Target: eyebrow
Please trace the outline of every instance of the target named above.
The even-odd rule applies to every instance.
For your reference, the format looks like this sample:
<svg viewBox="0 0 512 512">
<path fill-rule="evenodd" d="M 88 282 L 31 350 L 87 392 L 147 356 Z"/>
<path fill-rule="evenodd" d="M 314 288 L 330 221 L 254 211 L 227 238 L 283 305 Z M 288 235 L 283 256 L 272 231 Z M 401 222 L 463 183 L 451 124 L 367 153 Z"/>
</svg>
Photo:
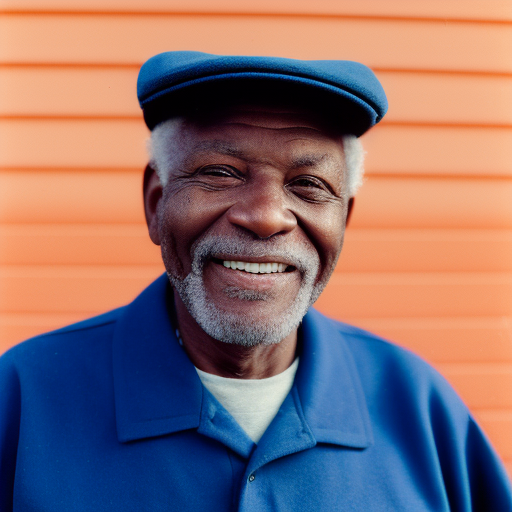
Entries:
<svg viewBox="0 0 512 512">
<path fill-rule="evenodd" d="M 309 155 L 303 155 L 295 159 L 293 159 L 291 165 L 290 164 L 291 169 L 296 169 L 304 167 L 314 167 L 319 164 L 323 160 L 328 160 L 332 158 L 329 154 L 325 153 L 320 155 L 313 154 Z"/>
<path fill-rule="evenodd" d="M 235 146 L 225 141 L 214 139 L 216 140 L 202 141 L 194 146 L 194 151 L 214 151 L 218 153 L 237 158 L 244 160 L 248 159 L 247 155 L 241 150 Z"/>
</svg>

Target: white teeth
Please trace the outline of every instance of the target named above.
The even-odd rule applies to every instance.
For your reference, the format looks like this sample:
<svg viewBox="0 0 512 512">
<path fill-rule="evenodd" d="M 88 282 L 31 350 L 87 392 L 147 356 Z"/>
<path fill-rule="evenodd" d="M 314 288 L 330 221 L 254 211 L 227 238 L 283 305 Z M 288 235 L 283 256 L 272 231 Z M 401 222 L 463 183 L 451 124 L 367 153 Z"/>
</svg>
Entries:
<svg viewBox="0 0 512 512">
<path fill-rule="evenodd" d="M 229 268 L 236 270 L 242 270 L 251 273 L 281 273 L 285 271 L 288 265 L 281 263 L 274 262 L 266 263 L 256 263 L 239 261 L 225 260 L 222 262 L 224 267 Z"/>
</svg>

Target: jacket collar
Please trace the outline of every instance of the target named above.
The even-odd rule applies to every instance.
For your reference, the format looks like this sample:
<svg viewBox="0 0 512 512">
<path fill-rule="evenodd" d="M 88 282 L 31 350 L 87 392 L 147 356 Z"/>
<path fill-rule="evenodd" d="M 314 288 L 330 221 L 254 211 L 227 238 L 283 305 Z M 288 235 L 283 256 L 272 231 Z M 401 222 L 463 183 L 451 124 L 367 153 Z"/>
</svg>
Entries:
<svg viewBox="0 0 512 512">
<path fill-rule="evenodd" d="M 118 439 L 123 442 L 148 437 L 153 437 L 198 427 L 201 407 L 202 391 L 201 383 L 193 366 L 179 344 L 173 331 L 168 315 L 166 305 L 167 276 L 164 274 L 143 291 L 135 300 L 125 308 L 116 326 L 113 341 L 113 367 L 115 402 Z"/>
<path fill-rule="evenodd" d="M 202 384 L 192 364 L 179 344 L 168 317 L 166 305 L 167 276 L 163 274 L 123 310 L 116 326 L 113 342 L 113 370 L 117 431 L 119 441 L 123 442 L 159 436 L 189 429 L 198 429 L 205 408 Z M 358 374 L 345 340 L 333 322 L 311 309 L 302 321 L 303 347 L 295 384 L 305 420 L 316 441 L 357 448 L 364 448 L 373 443 L 368 412 Z"/>
<path fill-rule="evenodd" d="M 302 353 L 295 381 L 298 391 L 305 419 L 317 442 L 336 444 L 356 448 L 365 448 L 373 443 L 369 414 L 359 375 L 353 358 L 343 334 L 339 328 L 340 324 L 324 316 L 311 308 L 302 321 Z"/>
</svg>

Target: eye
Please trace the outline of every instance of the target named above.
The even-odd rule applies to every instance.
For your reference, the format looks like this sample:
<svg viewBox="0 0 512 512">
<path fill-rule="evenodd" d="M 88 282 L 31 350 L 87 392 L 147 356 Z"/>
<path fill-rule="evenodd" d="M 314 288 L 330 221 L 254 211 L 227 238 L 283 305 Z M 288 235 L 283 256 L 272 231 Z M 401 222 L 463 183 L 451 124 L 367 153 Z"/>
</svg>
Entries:
<svg viewBox="0 0 512 512">
<path fill-rule="evenodd" d="M 314 177 L 306 176 L 300 176 L 292 181 L 288 186 L 305 187 L 326 188 L 325 187 L 324 183 L 320 180 Z"/>
<path fill-rule="evenodd" d="M 331 200 L 337 197 L 331 186 L 321 178 L 310 175 L 302 175 L 296 177 L 286 185 L 286 188 L 305 201 L 314 202 L 322 202 Z"/>
<path fill-rule="evenodd" d="M 222 165 L 209 165 L 199 168 L 195 173 L 205 176 L 220 177 L 233 178 L 231 177 L 238 178 L 240 173 L 234 168 L 230 166 Z"/>
<path fill-rule="evenodd" d="M 315 189 L 322 190 L 328 193 L 335 194 L 331 186 L 327 182 L 320 178 L 316 176 L 308 175 L 302 175 L 298 176 L 288 183 L 287 187 L 292 188 Z"/>
</svg>

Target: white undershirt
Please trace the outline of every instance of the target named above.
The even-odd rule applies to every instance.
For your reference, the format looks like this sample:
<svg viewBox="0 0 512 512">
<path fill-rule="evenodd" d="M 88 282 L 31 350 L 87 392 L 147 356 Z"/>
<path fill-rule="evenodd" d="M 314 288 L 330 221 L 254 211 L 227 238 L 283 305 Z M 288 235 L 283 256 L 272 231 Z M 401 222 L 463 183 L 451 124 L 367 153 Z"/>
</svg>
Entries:
<svg viewBox="0 0 512 512">
<path fill-rule="evenodd" d="M 297 357 L 290 367 L 280 374 L 264 379 L 241 379 L 227 378 L 204 372 L 196 368 L 197 372 L 202 383 L 233 417 L 252 440 L 257 443 L 275 416 L 292 387 L 299 362 Z"/>
</svg>

